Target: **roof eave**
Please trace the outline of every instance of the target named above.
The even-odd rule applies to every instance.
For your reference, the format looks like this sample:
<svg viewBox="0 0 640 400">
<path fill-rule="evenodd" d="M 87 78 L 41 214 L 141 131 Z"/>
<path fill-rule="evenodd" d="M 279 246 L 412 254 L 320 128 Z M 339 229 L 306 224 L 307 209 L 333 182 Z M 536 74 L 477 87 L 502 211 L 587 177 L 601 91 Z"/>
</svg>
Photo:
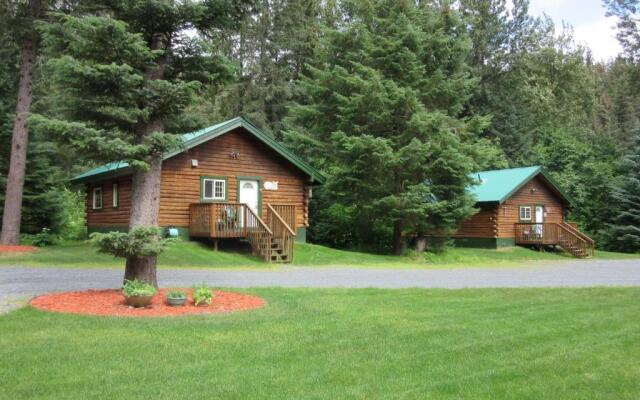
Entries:
<svg viewBox="0 0 640 400">
<path fill-rule="evenodd" d="M 125 176 L 131 174 L 134 170 L 129 166 L 123 167 L 109 171 L 104 172 L 97 174 L 85 176 L 81 175 L 70 179 L 69 182 L 73 185 L 83 184 L 93 182 L 119 177 Z"/>
</svg>

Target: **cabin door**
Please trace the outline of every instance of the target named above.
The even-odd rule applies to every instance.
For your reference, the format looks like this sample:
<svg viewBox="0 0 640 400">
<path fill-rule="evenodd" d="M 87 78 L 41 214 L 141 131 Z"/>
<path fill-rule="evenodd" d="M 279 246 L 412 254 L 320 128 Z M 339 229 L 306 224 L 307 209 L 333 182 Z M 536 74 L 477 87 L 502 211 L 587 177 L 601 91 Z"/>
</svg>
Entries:
<svg viewBox="0 0 640 400">
<path fill-rule="evenodd" d="M 543 231 L 544 227 L 543 222 L 544 224 L 544 206 L 540 205 L 536 205 L 535 208 L 535 232 L 539 238 L 540 239 L 544 238 L 543 237 L 544 232 Z"/>
<path fill-rule="evenodd" d="M 245 204 L 249 207 L 259 216 L 259 181 L 255 180 L 238 180 L 239 190 L 239 203 Z M 241 226 L 244 226 L 244 222 L 241 217 Z"/>
</svg>

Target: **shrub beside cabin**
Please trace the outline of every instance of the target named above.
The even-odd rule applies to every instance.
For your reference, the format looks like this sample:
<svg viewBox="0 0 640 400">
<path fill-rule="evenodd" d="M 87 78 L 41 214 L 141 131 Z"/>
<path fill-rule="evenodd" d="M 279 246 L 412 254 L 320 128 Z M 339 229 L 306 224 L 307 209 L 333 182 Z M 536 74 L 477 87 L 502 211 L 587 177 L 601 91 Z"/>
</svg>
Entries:
<svg viewBox="0 0 640 400">
<path fill-rule="evenodd" d="M 173 228 L 183 237 L 211 237 L 216 245 L 219 238 L 243 238 L 249 241 L 255 254 L 274 262 L 290 262 L 293 256 L 293 240 L 305 241 L 308 224 L 308 207 L 313 185 L 323 183 L 324 177 L 315 169 L 247 121 L 239 117 L 183 136 L 183 147 L 164 156 L 161 180 L 159 226 Z M 89 232 L 121 230 L 128 230 L 131 201 L 131 169 L 126 162 L 116 162 L 91 170 L 72 179 L 73 183 L 86 185 L 87 225 Z"/>
<path fill-rule="evenodd" d="M 459 229 L 454 235 L 457 246 L 472 247 L 495 248 L 518 245 L 547 246 L 559 246 L 577 257 L 588 257 L 593 255 L 594 247 L 593 240 L 578 230 L 575 224 L 566 221 L 566 215 L 572 204 L 571 198 L 565 194 L 558 184 L 538 166 L 531 167 L 484 171 L 473 174 L 476 184 L 469 188 L 476 198 L 479 212 L 461 224 Z"/>
</svg>

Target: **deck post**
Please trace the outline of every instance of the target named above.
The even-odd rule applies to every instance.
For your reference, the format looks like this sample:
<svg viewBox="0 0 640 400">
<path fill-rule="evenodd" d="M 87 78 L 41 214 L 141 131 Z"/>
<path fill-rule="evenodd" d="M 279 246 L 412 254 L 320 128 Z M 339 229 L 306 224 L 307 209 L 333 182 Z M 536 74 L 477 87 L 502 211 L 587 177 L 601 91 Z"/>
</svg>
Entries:
<svg viewBox="0 0 640 400">
<path fill-rule="evenodd" d="M 214 251 L 216 251 L 217 253 L 218 249 L 218 239 L 216 238 L 213 239 L 213 243 Z"/>
</svg>

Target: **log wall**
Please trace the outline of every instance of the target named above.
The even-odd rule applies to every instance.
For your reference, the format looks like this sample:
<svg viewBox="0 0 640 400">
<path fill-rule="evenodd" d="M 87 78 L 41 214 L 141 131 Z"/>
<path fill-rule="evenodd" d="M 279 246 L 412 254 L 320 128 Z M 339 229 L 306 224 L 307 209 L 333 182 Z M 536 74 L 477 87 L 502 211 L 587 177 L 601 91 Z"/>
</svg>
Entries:
<svg viewBox="0 0 640 400">
<path fill-rule="evenodd" d="M 452 236 L 455 237 L 484 238 L 494 238 L 497 234 L 497 228 L 496 207 L 489 205 L 480 206 L 480 210 L 470 218 L 463 222 L 457 232 Z"/>
</svg>

